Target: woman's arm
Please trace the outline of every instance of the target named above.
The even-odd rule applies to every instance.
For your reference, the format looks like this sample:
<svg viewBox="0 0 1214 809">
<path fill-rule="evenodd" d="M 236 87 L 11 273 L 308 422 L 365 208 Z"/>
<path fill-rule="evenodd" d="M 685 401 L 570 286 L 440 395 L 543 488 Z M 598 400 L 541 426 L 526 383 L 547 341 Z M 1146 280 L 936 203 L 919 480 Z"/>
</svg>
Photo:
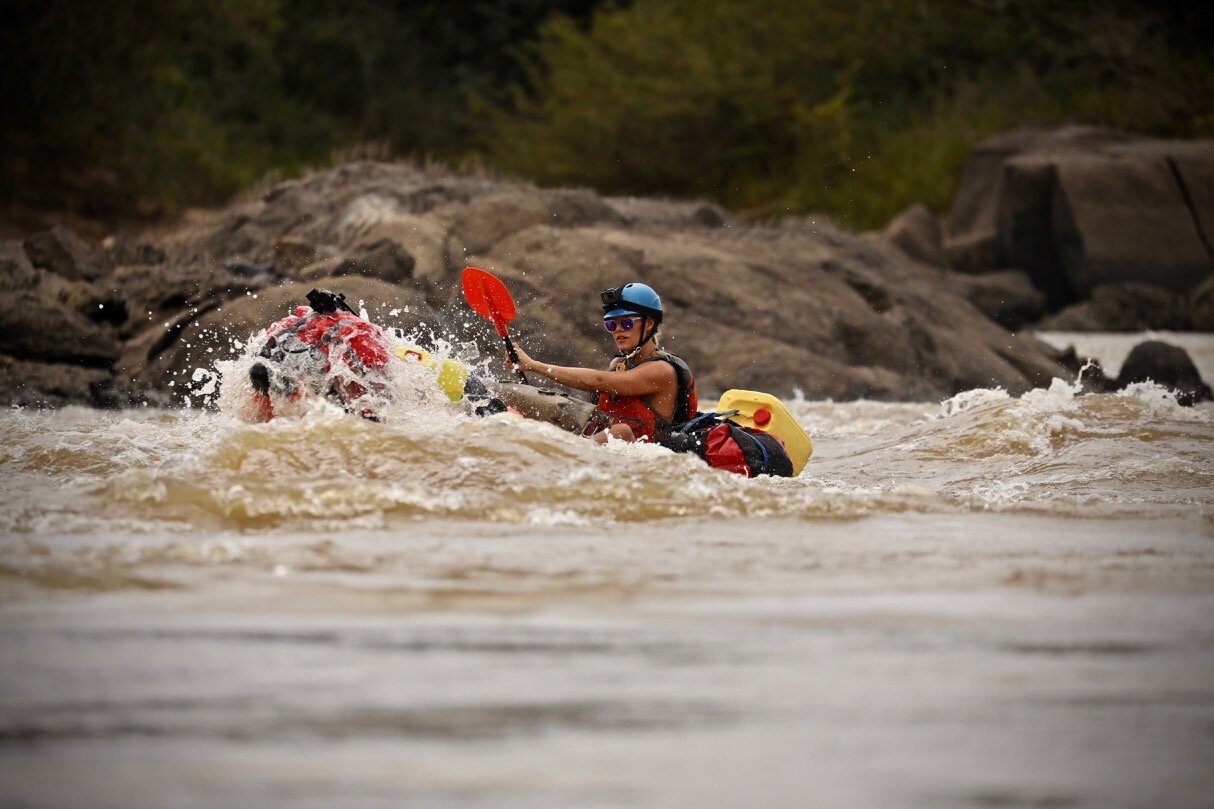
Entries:
<svg viewBox="0 0 1214 809">
<path fill-rule="evenodd" d="M 647 362 L 629 370 L 619 371 L 606 371 L 590 368 L 557 366 L 534 360 L 516 346 L 519 361 L 518 366 L 525 372 L 536 373 L 562 385 L 582 391 L 607 393 L 626 396 L 647 395 L 660 392 L 674 375 L 674 369 L 667 362 Z"/>
</svg>

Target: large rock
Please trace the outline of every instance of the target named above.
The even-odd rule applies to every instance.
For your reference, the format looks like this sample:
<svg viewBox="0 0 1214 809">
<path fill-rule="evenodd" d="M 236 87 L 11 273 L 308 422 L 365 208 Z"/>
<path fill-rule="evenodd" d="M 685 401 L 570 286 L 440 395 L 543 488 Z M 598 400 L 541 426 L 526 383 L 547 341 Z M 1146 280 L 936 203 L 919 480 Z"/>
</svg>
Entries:
<svg viewBox="0 0 1214 809">
<path fill-rule="evenodd" d="M 532 191 L 511 189 L 502 193 L 484 197 L 472 203 L 455 220 L 449 232 L 446 248 L 446 264 L 449 271 L 456 271 L 464 266 L 469 256 L 486 254 L 502 240 L 535 226 L 564 227 L 578 227 L 601 223 L 620 225 L 625 223 L 624 217 L 599 196 L 588 191 Z"/>
<path fill-rule="evenodd" d="M 1070 306 L 1041 320 L 1036 327 L 1045 331 L 1094 331 L 1135 332 L 1147 330 L 1187 330 L 1191 323 L 1184 296 L 1164 288 L 1142 283 L 1104 284 L 1094 290 L 1090 299 Z"/>
<path fill-rule="evenodd" d="M 118 343 L 97 325 L 68 308 L 29 292 L 18 292 L 0 296 L 0 352 L 21 359 L 74 363 L 94 367 L 110 367 L 119 356 Z"/>
<path fill-rule="evenodd" d="M 1188 314 L 1191 327 L 1197 331 L 1214 332 L 1214 275 L 1205 280 L 1191 291 L 1188 300 Z"/>
<path fill-rule="evenodd" d="M 1097 286 L 1138 281 L 1185 292 L 1214 270 L 1209 238 L 1214 216 L 1214 142 L 1159 141 L 1103 130 L 1073 127 L 1049 132 L 1022 132 L 991 139 L 974 149 L 953 205 L 944 246 L 955 269 L 976 273 L 1012 266 L 1026 271 L 1054 309 L 1086 298 Z"/>
<path fill-rule="evenodd" d="M 945 268 L 949 266 L 942 244 L 941 231 L 939 221 L 926 205 L 919 202 L 896 216 L 888 223 L 883 232 L 884 238 L 914 259 L 938 267 Z"/>
<path fill-rule="evenodd" d="M 155 394 L 134 388 L 105 369 L 62 363 L 52 363 L 22 360 L 0 354 L 0 406 L 41 407 L 60 407 L 68 405 L 77 405 L 101 408 L 120 408 L 145 404 L 167 405 L 169 400 Z"/>
<path fill-rule="evenodd" d="M 449 300 L 458 282 L 458 268 L 449 267 L 446 254 L 449 226 L 442 218 L 420 216 L 412 214 L 401 214 L 380 222 L 372 227 L 358 243 L 374 250 L 389 247 L 397 255 L 410 257 L 407 277 L 419 283 L 426 289 L 429 300 L 436 306 Z"/>
<path fill-rule="evenodd" d="M 120 326 L 126 323 L 129 316 L 125 299 L 115 286 L 80 280 L 69 280 L 52 273 L 39 273 L 36 291 L 42 298 L 56 302 L 94 322 Z"/>
<path fill-rule="evenodd" d="M 1019 393 L 1067 372 L 1048 358 L 1026 359 L 1040 348 L 1019 342 L 941 284 L 939 274 L 905 260 L 897 251 L 866 242 L 820 221 L 790 220 L 779 225 L 739 228 L 709 239 L 690 233 L 675 234 L 595 227 L 566 230 L 537 226 L 499 243 L 486 259 L 518 293 L 520 340 L 544 342 L 544 357 L 556 362 L 585 364 L 603 351 L 604 340 L 598 315 L 598 291 L 626 280 L 640 280 L 657 287 L 667 305 L 667 346 L 691 362 L 703 390 L 715 391 L 749 385 L 785 394 L 798 387 L 808 395 L 836 398 L 929 399 L 967 388 L 1000 386 Z"/>
<path fill-rule="evenodd" d="M 37 273 L 29 260 L 22 243 L 14 240 L 0 241 L 0 291 L 6 292 L 12 290 L 31 289 L 37 285 L 38 281 Z"/>
<path fill-rule="evenodd" d="M 944 246 L 951 265 L 961 271 L 980 272 L 999 267 L 1018 266 L 1001 260 L 1000 249 L 1001 210 L 1004 206 L 1007 186 L 1006 163 L 1018 155 L 1034 153 L 1046 154 L 1090 151 L 1110 144 L 1123 142 L 1131 138 L 1119 133 L 1085 127 L 1068 127 L 1057 131 L 1023 130 L 994 136 L 981 143 L 971 151 L 952 204 L 946 227 Z"/>
<path fill-rule="evenodd" d="M 1176 393 L 1177 401 L 1185 406 L 1212 399 L 1210 387 L 1204 382 L 1188 354 L 1181 348 L 1162 341 L 1153 340 L 1138 344 L 1130 352 L 1123 364 L 1117 378 L 1118 387 L 1124 387 L 1132 383 L 1153 382 L 1170 389 Z"/>
<path fill-rule="evenodd" d="M 1015 331 L 1038 321 L 1045 314 L 1045 294 L 1036 288 L 1025 272 L 1010 270 L 977 275 L 955 274 L 947 276 L 949 283 L 980 311 L 1004 327 Z"/>
<path fill-rule="evenodd" d="M 24 241 L 24 249 L 34 267 L 42 268 L 68 279 L 96 280 L 107 274 L 110 269 L 108 257 L 103 251 L 95 251 L 86 243 L 65 227 L 57 225 L 50 229 L 32 235 Z"/>
<path fill-rule="evenodd" d="M 164 262 L 166 257 L 164 251 L 155 245 L 145 240 L 135 239 L 123 234 L 116 234 L 105 239 L 102 244 L 111 262 L 114 266 L 136 264 L 159 264 Z"/>
<path fill-rule="evenodd" d="M 92 324 L 101 346 L 108 333 L 124 340 L 116 370 L 122 379 L 179 397 L 197 371 L 236 354 L 247 337 L 287 314 L 315 286 L 329 286 L 366 305 L 373 319 L 384 326 L 430 334 L 457 342 L 476 340 L 497 369 L 501 342 L 488 324 L 471 314 L 459 293 L 459 272 L 466 263 L 483 266 L 504 278 L 515 298 L 519 313 L 511 328 L 533 355 L 564 364 L 604 366 L 612 350 L 600 318 L 599 291 L 636 279 L 656 286 L 668 308 L 662 343 L 691 362 L 706 400 L 730 386 L 758 388 L 783 396 L 928 400 L 946 397 L 968 388 L 1000 386 L 1015 394 L 1073 374 L 1046 345 L 1010 333 L 973 304 L 1007 320 L 1006 300 L 990 301 L 1000 283 L 1012 290 L 1012 277 L 977 281 L 964 290 L 943 270 L 909 258 L 899 249 L 843 231 L 824 218 L 793 218 L 777 223 L 746 223 L 701 203 L 599 197 L 591 191 L 540 189 L 526 184 L 452 176 L 402 164 L 358 163 L 308 175 L 218 210 L 191 214 L 175 228 L 110 244 L 109 254 L 121 261 L 104 286 L 119 295 L 129 315 L 122 324 Z"/>
<path fill-rule="evenodd" d="M 1052 234 L 1062 272 L 1075 295 L 1086 299 L 1097 286 L 1126 282 L 1142 282 L 1185 292 L 1214 270 L 1211 257 L 1165 148 L 1156 155 L 1137 153 L 1132 156 L 1071 156 L 1057 159 L 1052 212 Z M 1214 169 L 1214 143 L 1208 157 Z"/>
</svg>

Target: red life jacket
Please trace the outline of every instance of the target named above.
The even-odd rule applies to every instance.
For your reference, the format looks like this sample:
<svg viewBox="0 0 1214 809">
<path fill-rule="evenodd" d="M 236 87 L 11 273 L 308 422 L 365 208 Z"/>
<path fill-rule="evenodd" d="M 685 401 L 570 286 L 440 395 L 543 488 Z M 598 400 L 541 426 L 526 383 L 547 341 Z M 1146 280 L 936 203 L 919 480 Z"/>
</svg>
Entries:
<svg viewBox="0 0 1214 809">
<path fill-rule="evenodd" d="M 383 395 L 390 394 L 390 388 L 383 371 L 392 355 L 388 339 L 379 327 L 348 312 L 317 313 L 308 306 L 297 306 L 291 314 L 266 329 L 267 340 L 260 356 L 277 364 L 283 374 L 294 377 L 294 389 L 289 398 L 298 399 L 305 387 L 318 394 L 335 396 L 347 408 L 370 390 Z M 254 400 L 260 420 L 268 420 L 273 417 L 272 401 L 265 394 L 255 393 Z M 333 380 L 330 388 L 326 384 L 334 363 L 344 364 L 355 379 Z M 361 416 L 372 417 L 373 413 L 353 407 Z"/>
<path fill-rule="evenodd" d="M 678 387 L 674 412 L 668 420 L 654 411 L 649 401 L 651 397 L 638 395 L 630 396 L 617 395 L 603 392 L 599 394 L 598 410 L 607 415 L 612 424 L 628 423 L 636 437 L 658 442 L 664 441 L 672 428 L 689 420 L 697 412 L 698 402 L 693 375 L 688 365 L 680 358 L 667 352 L 659 352 L 642 362 L 661 360 L 670 363 L 675 369 Z M 611 370 L 616 370 L 620 365 L 613 363 Z"/>
</svg>

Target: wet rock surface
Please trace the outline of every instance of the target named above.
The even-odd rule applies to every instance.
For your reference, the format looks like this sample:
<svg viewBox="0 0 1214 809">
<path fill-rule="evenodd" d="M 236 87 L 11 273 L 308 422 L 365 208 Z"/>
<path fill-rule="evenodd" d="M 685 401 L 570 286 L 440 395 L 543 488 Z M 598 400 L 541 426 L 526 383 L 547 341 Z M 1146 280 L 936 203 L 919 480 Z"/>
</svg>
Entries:
<svg viewBox="0 0 1214 809">
<path fill-rule="evenodd" d="M 1019 273 L 967 278 L 926 262 L 939 238 L 919 210 L 907 217 L 907 229 L 923 236 L 926 253 L 916 259 L 887 242 L 846 232 L 824 218 L 800 217 L 774 222 L 744 222 L 711 205 L 606 196 L 582 189 L 543 189 L 522 183 L 456 176 L 403 164 L 361 162 L 311 174 L 154 233 L 110 238 L 95 250 L 62 230 L 0 245 L 0 283 L 8 293 L 0 312 L 0 351 L 5 363 L 0 393 L 5 402 L 115 406 L 180 399 L 202 370 L 236 354 L 242 341 L 289 312 L 315 286 L 339 291 L 381 325 L 462 342 L 475 339 L 497 368 L 498 343 L 488 325 L 470 313 L 459 292 L 460 270 L 469 263 L 487 268 L 505 280 L 518 304 L 515 337 L 534 356 L 559 364 L 604 366 L 612 349 L 600 322 L 599 291 L 632 280 L 654 285 L 667 306 L 663 346 L 687 359 L 706 393 L 737 387 L 831 399 L 933 400 L 972 388 L 1001 386 L 1016 395 L 1058 377 L 1074 379 L 1075 365 L 1062 353 L 1029 336 L 1010 332 L 1036 317 L 1042 294 Z"/>
<path fill-rule="evenodd" d="M 1178 403 L 1189 405 L 1212 399 L 1211 388 L 1203 381 L 1190 357 L 1182 348 L 1157 340 L 1151 340 L 1139 344 L 1133 348 L 1123 364 L 1117 378 L 1117 387 L 1124 387 L 1133 383 L 1151 382 L 1167 387 L 1176 392 Z"/>
<path fill-rule="evenodd" d="M 1030 130 L 999 135 L 979 145 L 971 154 L 948 218 L 943 247 L 951 266 L 960 272 L 981 274 L 1009 269 L 1022 270 L 1045 295 L 1051 313 L 1093 300 L 1093 307 L 1070 317 L 1071 326 L 1095 330 L 1134 330 L 1161 316 L 1128 313 L 1125 305 L 1095 304 L 1102 291 L 1106 298 L 1135 285 L 1149 285 L 1182 297 L 1193 296 L 1214 273 L 1214 141 L 1161 140 L 1087 127 L 1069 127 L 1057 130 Z M 1191 325 L 1168 313 L 1165 325 L 1146 328 L 1187 328 Z"/>
</svg>

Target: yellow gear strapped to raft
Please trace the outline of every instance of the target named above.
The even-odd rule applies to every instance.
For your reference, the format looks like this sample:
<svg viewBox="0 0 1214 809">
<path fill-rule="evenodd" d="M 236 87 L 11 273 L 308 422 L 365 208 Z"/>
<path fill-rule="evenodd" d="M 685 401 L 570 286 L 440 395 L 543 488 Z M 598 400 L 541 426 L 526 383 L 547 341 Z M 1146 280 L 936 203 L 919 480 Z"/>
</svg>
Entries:
<svg viewBox="0 0 1214 809">
<path fill-rule="evenodd" d="M 452 402 L 459 402 L 463 398 L 465 385 L 469 375 L 469 366 L 452 359 L 435 360 L 428 351 L 414 346 L 397 346 L 394 353 L 402 361 L 415 361 L 436 371 L 438 385 Z"/>
<path fill-rule="evenodd" d="M 769 394 L 753 391 L 732 389 L 723 393 L 715 412 L 722 413 L 737 409 L 738 414 L 728 417 L 740 426 L 761 430 L 778 437 L 784 444 L 793 468 L 793 476 L 799 475 L 812 455 L 813 447 L 811 438 L 778 398 Z"/>
</svg>

